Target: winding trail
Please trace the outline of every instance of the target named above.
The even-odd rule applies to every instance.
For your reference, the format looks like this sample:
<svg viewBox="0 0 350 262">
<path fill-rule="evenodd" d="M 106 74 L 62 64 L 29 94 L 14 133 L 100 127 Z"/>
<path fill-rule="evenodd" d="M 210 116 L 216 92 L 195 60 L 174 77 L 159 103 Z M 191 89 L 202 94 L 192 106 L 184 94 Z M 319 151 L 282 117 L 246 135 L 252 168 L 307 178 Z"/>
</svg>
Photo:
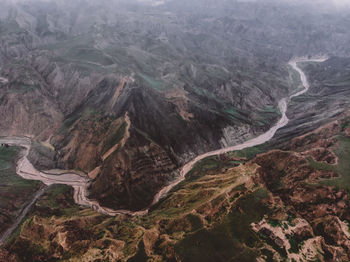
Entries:
<svg viewBox="0 0 350 262">
<path fill-rule="evenodd" d="M 25 148 L 23 157 L 18 160 L 16 173 L 25 179 L 36 180 L 42 181 L 45 185 L 60 184 L 68 185 L 74 187 L 74 199 L 77 204 L 85 207 L 89 207 L 100 213 L 111 216 L 122 214 L 134 216 L 145 215 L 149 212 L 149 208 L 144 210 L 135 212 L 127 210 L 115 210 L 100 206 L 98 202 L 87 198 L 88 192 L 88 188 L 90 181 L 88 177 L 84 177 L 69 171 L 59 170 L 39 171 L 34 168 L 27 158 L 31 145 L 31 139 L 24 137 L 6 137 L 0 139 L 0 143 L 5 143 L 11 145 L 21 146 Z M 277 131 L 288 124 L 289 120 L 286 116 L 288 101 L 294 97 L 300 96 L 308 91 L 310 85 L 305 74 L 298 66 L 298 62 L 323 62 L 329 58 L 324 56 L 315 58 L 295 58 L 290 61 L 289 65 L 300 74 L 301 79 L 304 89 L 286 98 L 281 99 L 278 105 L 282 116 L 278 122 L 265 133 L 241 144 L 216 150 L 202 154 L 183 166 L 180 172 L 180 176 L 170 184 L 164 187 L 154 198 L 152 205 L 156 204 L 159 200 L 167 195 L 169 191 L 185 179 L 186 174 L 193 168 L 195 164 L 207 157 L 223 154 L 232 151 L 240 150 L 251 147 L 263 144 L 271 140 Z M 27 206 L 23 210 L 12 227 L 4 234 L 0 240 L 0 245 L 7 239 L 25 216 L 30 208 L 41 195 L 44 191 L 39 191 L 35 196 L 32 202 Z"/>
</svg>

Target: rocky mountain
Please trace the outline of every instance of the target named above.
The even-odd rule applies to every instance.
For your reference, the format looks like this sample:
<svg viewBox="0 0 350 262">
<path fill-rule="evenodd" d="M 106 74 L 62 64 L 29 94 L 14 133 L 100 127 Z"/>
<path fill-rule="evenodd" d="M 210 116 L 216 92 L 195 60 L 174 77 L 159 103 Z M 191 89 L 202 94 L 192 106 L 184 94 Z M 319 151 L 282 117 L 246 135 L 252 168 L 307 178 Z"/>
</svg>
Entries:
<svg viewBox="0 0 350 262">
<path fill-rule="evenodd" d="M 348 210 L 347 178 L 349 89 L 349 10 L 328 1 L 287 1 L 170 0 L 164 1 L 114 0 L 3 0 L 0 11 L 0 136 L 29 136 L 33 141 L 28 159 L 39 170 L 59 169 L 72 170 L 89 178 L 89 198 L 97 200 L 100 205 L 114 209 L 141 210 L 150 206 L 156 193 L 179 175 L 179 168 L 198 155 L 219 148 L 238 144 L 265 132 L 281 118 L 277 102 L 301 88 L 300 76 L 287 65 L 291 57 L 327 54 L 330 58 L 324 63 L 301 63 L 311 85 L 307 93 L 287 101 L 289 124 L 277 132 L 273 140 L 263 146 L 202 160 L 166 198 L 151 208 L 147 216 L 132 218 L 122 215 L 111 218 L 74 205 L 71 189 L 59 186 L 50 187 L 37 203 L 20 228 L 19 233 L 0 250 L 0 258 L 28 261 L 62 260 L 106 261 L 254 261 L 259 258 L 268 261 L 297 260 L 346 261 L 349 257 Z M 4 208 L 8 224 L 24 203 L 23 199 L 15 202 L 17 208 Z"/>
<path fill-rule="evenodd" d="M 95 174 L 96 182 L 92 186 L 92 196 L 105 200 L 105 204 L 111 206 L 117 205 L 135 209 L 149 204 L 154 194 L 172 177 L 171 173 L 179 166 L 199 153 L 248 138 L 254 134 L 265 130 L 278 118 L 278 112 L 274 109 L 278 98 L 288 93 L 288 83 L 284 81 L 285 75 L 278 77 L 271 67 L 261 72 L 248 67 L 252 62 L 233 63 L 236 55 L 229 55 L 227 61 L 222 61 L 229 42 L 224 31 L 215 35 L 205 32 L 206 26 L 192 23 L 188 14 L 175 13 L 169 14 L 162 8 L 144 6 L 139 10 L 134 10 L 136 5 L 111 1 L 101 4 L 90 2 L 82 9 L 78 9 L 80 3 L 52 2 L 26 2 L 9 3 L 1 21 L 2 55 L 2 75 L 10 80 L 2 89 L 1 135 L 30 135 L 42 142 L 50 138 L 58 154 L 54 157 L 59 166 Z M 103 156 L 107 151 L 116 146 L 123 135 L 116 122 L 124 121 L 127 112 L 130 120 L 130 152 L 125 148 L 122 153 L 130 160 L 119 162 L 120 157 L 115 155 L 107 164 Z M 44 150 L 32 153 L 34 162 L 45 162 L 44 167 L 57 167 L 52 161 L 40 160 Z M 197 50 L 202 38 L 207 43 L 204 50 Z M 149 173 L 158 169 L 161 175 L 153 177 Z M 127 191 L 129 196 L 122 202 L 119 197 Z M 135 189 L 127 189 L 136 186 L 136 180 L 144 181 Z M 78 11 L 67 15 L 67 8 Z M 159 154 L 164 163 L 156 163 Z M 102 192 L 109 192 L 106 197 L 101 197 Z M 107 181 L 113 181 L 107 184 L 111 189 L 104 188 Z M 261 98 L 257 104 L 255 100 L 257 95 Z M 104 140 L 99 134 L 107 134 Z M 220 45 L 214 48 L 210 43 Z M 271 89 L 277 90 L 272 96 Z M 207 50 L 214 53 L 208 55 Z"/>
<path fill-rule="evenodd" d="M 293 137 L 307 133 L 327 123 L 333 119 L 336 119 L 349 108 L 349 78 L 350 62 L 349 58 L 333 57 L 322 63 L 305 63 L 302 68 L 307 74 L 307 76 L 311 83 L 311 87 L 308 92 L 303 95 L 293 99 L 289 105 L 289 109 L 287 114 L 290 121 L 286 127 L 280 130 L 272 143 L 283 147 L 283 141 L 288 141 Z"/>
<path fill-rule="evenodd" d="M 32 161 L 46 168 L 60 167 L 81 170 L 95 179 L 91 187 L 91 195 L 111 207 L 117 206 L 134 209 L 147 206 L 156 192 L 173 177 L 176 168 L 200 153 L 245 140 L 268 129 L 278 118 L 277 101 L 293 88 L 285 63 L 293 55 L 328 53 L 342 55 L 348 53 L 346 42 L 349 37 L 346 30 L 349 23 L 345 16 L 315 9 L 312 5 L 301 13 L 298 5 L 285 3 L 278 5 L 272 2 L 262 3 L 233 3 L 225 1 L 190 2 L 168 1 L 161 5 L 150 5 L 146 3 L 104 0 L 97 3 L 93 1 L 31 1 L 5 2 L 1 12 L 1 74 L 10 80 L 1 90 L 2 103 L 0 113 L 3 120 L 0 125 L 0 134 L 5 135 L 29 135 L 40 141 L 50 140 L 57 153 L 54 157 L 43 149 L 32 153 Z M 117 145 L 122 136 L 126 135 L 117 123 L 125 121 L 126 112 L 130 120 L 129 137 L 123 148 Z M 104 156 L 107 151 L 119 148 L 115 151 L 107 160 Z M 333 41 L 326 35 L 332 27 Z"/>
</svg>

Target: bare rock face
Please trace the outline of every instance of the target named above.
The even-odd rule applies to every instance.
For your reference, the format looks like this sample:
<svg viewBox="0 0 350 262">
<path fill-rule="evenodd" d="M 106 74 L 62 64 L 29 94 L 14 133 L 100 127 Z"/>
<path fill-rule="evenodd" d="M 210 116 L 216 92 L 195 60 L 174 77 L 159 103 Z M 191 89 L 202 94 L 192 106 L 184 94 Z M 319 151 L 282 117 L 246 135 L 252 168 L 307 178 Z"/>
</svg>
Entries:
<svg viewBox="0 0 350 262">
<path fill-rule="evenodd" d="M 2 96 L 1 95 L 2 102 L 0 106 L 0 116 L 2 120 L 0 124 L 0 134 L 4 136 L 8 135 L 19 136 L 23 135 L 34 136 L 42 140 L 46 140 L 54 131 L 60 121 L 62 121 L 62 115 L 52 102 L 39 91 L 27 91 L 27 89 L 38 88 L 35 86 L 28 86 L 22 85 L 18 87 L 6 87 L 1 90 Z"/>
<path fill-rule="evenodd" d="M 234 145 L 239 144 L 252 138 L 254 135 L 249 125 L 245 125 L 247 126 L 229 126 L 223 129 L 223 136 L 221 140 L 221 143 L 222 147 L 226 147 Z"/>
<path fill-rule="evenodd" d="M 57 160 L 57 156 L 55 151 L 53 147 L 50 147 L 50 145 L 44 143 L 32 142 L 32 144 L 28 157 L 29 161 L 36 167 L 40 170 L 47 170 L 54 169 L 58 167 Z"/>
</svg>

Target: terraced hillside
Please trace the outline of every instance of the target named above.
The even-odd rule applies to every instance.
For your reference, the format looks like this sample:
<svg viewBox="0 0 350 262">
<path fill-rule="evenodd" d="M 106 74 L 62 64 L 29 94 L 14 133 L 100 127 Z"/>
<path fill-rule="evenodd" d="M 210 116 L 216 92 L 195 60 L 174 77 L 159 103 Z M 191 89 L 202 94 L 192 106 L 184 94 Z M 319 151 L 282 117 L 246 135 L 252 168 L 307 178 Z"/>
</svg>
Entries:
<svg viewBox="0 0 350 262">
<path fill-rule="evenodd" d="M 145 261 L 149 259 L 159 261 L 252 261 L 258 257 L 271 261 L 280 261 L 284 259 L 299 261 L 349 259 L 348 207 L 349 203 L 348 188 L 349 165 L 348 160 L 350 135 L 349 131 L 350 115 L 346 114 L 335 121 L 313 132 L 294 139 L 290 142 L 288 150 L 270 150 L 266 147 L 252 148 L 206 159 L 196 165 L 184 181 L 172 190 L 171 194 L 151 209 L 147 216 L 139 217 L 131 217 L 120 215 L 114 218 L 103 216 L 87 209 L 82 209 L 74 205 L 70 189 L 61 186 L 50 189 L 37 203 L 20 230 L 19 235 L 10 240 L 5 247 L 9 252 L 17 255 L 19 259 L 33 261 L 82 259 L 86 261 L 95 261 L 99 259 L 129 261 Z"/>
</svg>

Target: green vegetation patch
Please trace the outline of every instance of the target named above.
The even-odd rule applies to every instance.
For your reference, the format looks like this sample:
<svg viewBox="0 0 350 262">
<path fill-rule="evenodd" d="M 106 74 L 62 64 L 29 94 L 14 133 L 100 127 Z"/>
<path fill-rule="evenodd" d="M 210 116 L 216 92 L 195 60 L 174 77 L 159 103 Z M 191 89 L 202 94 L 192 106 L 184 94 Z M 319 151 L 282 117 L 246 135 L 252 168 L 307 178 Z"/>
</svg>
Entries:
<svg viewBox="0 0 350 262">
<path fill-rule="evenodd" d="M 73 194 L 73 188 L 69 186 L 65 185 L 52 185 L 47 191 L 44 195 L 36 204 L 36 208 L 40 211 L 40 215 L 45 216 L 50 216 L 52 215 L 69 217 L 77 213 L 80 209 L 80 207 L 74 203 Z"/>
<path fill-rule="evenodd" d="M 17 85 L 12 85 L 10 89 L 9 88 L 8 93 L 13 94 L 25 94 L 30 92 L 34 92 L 35 90 L 40 89 L 40 86 L 38 85 L 30 85 L 21 84 Z"/>
<path fill-rule="evenodd" d="M 323 162 L 319 162 L 315 161 L 312 157 L 308 157 L 307 160 L 308 160 L 311 167 L 317 170 L 328 171 L 332 171 L 336 172 L 337 170 L 337 166 L 331 165 L 327 163 Z"/>
<path fill-rule="evenodd" d="M 248 118 L 247 114 L 238 109 L 233 107 L 229 107 L 224 109 L 224 113 L 229 115 L 230 118 L 235 121 L 246 123 L 250 124 L 251 122 L 252 121 Z"/>
<path fill-rule="evenodd" d="M 266 145 L 265 144 L 257 146 L 246 148 L 242 150 L 236 151 L 235 151 L 229 154 L 235 157 L 243 158 L 247 158 L 248 160 L 252 159 L 257 156 L 255 155 L 261 154 L 267 151 L 268 149 Z"/>
<path fill-rule="evenodd" d="M 206 158 L 199 162 L 195 164 L 191 171 L 186 175 L 186 181 L 192 181 L 201 177 L 205 175 L 210 171 L 218 170 L 223 167 L 223 163 L 219 160 L 217 156 L 212 156 L 214 157 L 210 157 Z"/>
<path fill-rule="evenodd" d="M 259 110 L 255 121 L 254 120 L 254 124 L 260 127 L 267 129 L 271 127 L 271 125 L 277 122 L 281 115 L 281 113 L 278 107 L 276 106 L 265 106 L 263 109 Z"/>
<path fill-rule="evenodd" d="M 344 130 L 350 126 L 350 120 L 345 120 L 347 121 L 342 122 L 341 126 L 342 130 Z"/>
<path fill-rule="evenodd" d="M 293 88 L 294 89 L 298 89 L 302 84 L 301 78 L 299 73 L 290 66 L 288 64 L 288 68 L 290 73 L 291 85 Z"/>
<path fill-rule="evenodd" d="M 288 240 L 291 246 L 291 247 L 288 251 L 291 253 L 297 253 L 295 254 L 299 253 L 299 251 L 304 242 L 303 240 L 289 235 L 287 235 Z"/>
<path fill-rule="evenodd" d="M 148 257 L 145 251 L 144 245 L 143 241 L 140 241 L 138 248 L 138 252 L 131 258 L 126 261 L 131 262 L 142 262 L 147 261 Z"/>
<path fill-rule="evenodd" d="M 152 216 L 158 216 L 167 217 L 178 216 L 179 214 L 192 209 L 196 205 L 204 201 L 213 194 L 210 188 L 206 189 L 203 185 L 196 184 L 196 182 L 207 175 L 218 175 L 214 182 L 208 183 L 209 187 L 221 188 L 227 186 L 227 183 L 233 183 L 233 180 L 225 181 L 225 174 L 221 178 L 219 174 L 226 173 L 225 169 L 231 168 L 246 162 L 256 156 L 257 154 L 265 152 L 267 149 L 267 145 L 262 145 L 226 154 L 227 157 L 216 156 L 208 157 L 196 163 L 189 173 L 186 176 L 186 180 L 180 183 L 171 190 L 167 197 L 162 199 L 150 209 Z M 179 202 L 185 202 L 187 207 L 178 208 L 174 206 Z M 191 192 L 184 195 L 175 193 L 180 191 L 182 189 L 188 190 Z M 243 159 L 232 160 L 232 158 L 241 158 Z"/>
<path fill-rule="evenodd" d="M 70 49 L 64 56 L 65 57 L 70 60 L 84 61 L 92 63 L 94 63 L 105 66 L 110 65 L 114 63 L 112 59 L 104 55 L 102 51 L 82 45 L 83 46 L 77 46 Z"/>
<path fill-rule="evenodd" d="M 73 126 L 74 124 L 81 116 L 80 114 L 74 114 L 76 115 L 71 115 L 67 117 L 61 125 L 58 131 L 59 133 L 63 133 Z"/>
<path fill-rule="evenodd" d="M 21 190 L 25 190 L 27 188 L 31 188 L 41 183 L 39 182 L 29 180 L 25 180 L 16 174 L 16 167 L 15 160 L 20 150 L 20 147 L 0 147 L 0 193 L 8 193 L 19 192 L 18 195 L 22 194 Z"/>
<path fill-rule="evenodd" d="M 31 201 L 32 198 L 36 191 L 39 190 L 41 183 L 37 181 L 26 180 L 22 178 L 16 174 L 16 168 L 15 159 L 16 159 L 21 148 L 17 147 L 0 147 L 0 209 L 1 211 L 0 216 L 3 222 L 0 225 L 0 233 L 13 223 L 14 219 L 26 204 Z"/>
<path fill-rule="evenodd" d="M 200 229 L 203 228 L 203 223 L 199 216 L 191 214 L 188 214 L 186 217 L 187 220 L 191 223 L 191 227 L 192 231 L 195 231 Z"/>
<path fill-rule="evenodd" d="M 24 33 L 25 31 L 24 29 L 20 28 L 19 24 L 13 19 L 6 19 L 0 22 L 0 35 L 11 34 L 17 34 Z M 20 44 L 18 43 L 8 43 L 11 44 Z"/>
<path fill-rule="evenodd" d="M 163 82 L 152 77 L 139 72 L 138 74 L 141 78 L 142 83 L 146 85 L 148 87 L 150 87 L 158 91 L 160 91 L 164 89 L 164 84 Z"/>
<path fill-rule="evenodd" d="M 223 221 L 217 224 L 211 229 L 202 229 L 194 233 L 187 236 L 176 245 L 176 251 L 179 255 L 182 261 L 254 261 L 260 255 L 256 248 L 261 242 L 260 238 L 251 228 L 250 224 L 261 220 L 264 215 L 269 215 L 272 211 L 261 201 L 268 196 L 266 190 L 261 188 L 239 199 L 234 207 L 229 214 L 225 217 Z"/>
<path fill-rule="evenodd" d="M 345 189 L 350 191 L 350 160 L 349 162 L 350 156 L 350 138 L 343 136 L 336 137 L 339 146 L 335 149 L 335 153 L 338 157 L 338 165 L 332 165 L 325 163 L 321 162 L 317 162 L 310 158 L 308 159 L 311 166 L 316 169 L 319 170 L 331 171 L 339 173 L 341 176 L 337 178 L 322 180 L 321 183 L 322 184 L 334 186 Z"/>
<path fill-rule="evenodd" d="M 260 111 L 264 113 L 269 113 L 281 115 L 281 113 L 278 107 L 272 106 L 266 106 Z"/>
</svg>

